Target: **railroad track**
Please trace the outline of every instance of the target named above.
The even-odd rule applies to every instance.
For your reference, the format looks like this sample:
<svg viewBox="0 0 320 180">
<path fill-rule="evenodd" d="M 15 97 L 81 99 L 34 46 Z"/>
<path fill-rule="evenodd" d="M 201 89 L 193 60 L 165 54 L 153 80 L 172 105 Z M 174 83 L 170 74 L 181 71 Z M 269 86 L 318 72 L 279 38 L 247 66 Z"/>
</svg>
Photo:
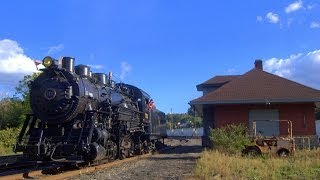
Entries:
<svg viewBox="0 0 320 180">
<path fill-rule="evenodd" d="M 80 168 L 76 170 L 68 170 L 64 171 L 63 169 L 61 173 L 50 175 L 52 174 L 46 174 L 46 172 L 51 172 L 55 171 L 55 169 L 49 168 L 21 173 L 14 174 L 0 177 L 0 180 L 9 180 L 28 179 L 32 178 L 43 179 L 48 179 L 52 180 L 61 179 L 66 179 L 75 176 L 87 173 L 91 173 L 101 169 L 105 169 L 111 167 L 118 166 L 124 163 L 135 161 L 141 159 L 146 158 L 152 155 L 151 153 L 147 154 L 146 154 L 120 160 L 118 160 L 104 164 L 94 166 L 84 167 Z"/>
<path fill-rule="evenodd" d="M 0 166 L 5 166 L 9 164 L 17 161 L 17 159 L 19 159 L 23 157 L 22 155 L 11 155 L 7 156 L 0 156 Z"/>
<path fill-rule="evenodd" d="M 79 175 L 88 173 L 92 173 L 99 170 L 119 166 L 122 164 L 147 158 L 152 156 L 152 153 L 147 153 L 149 154 L 139 155 L 134 157 L 128 158 L 121 160 L 117 160 L 103 164 L 91 166 L 78 167 L 66 168 L 62 167 L 64 166 L 50 167 L 46 166 L 46 167 L 39 167 L 35 169 L 26 169 L 18 171 L 13 171 L 9 174 L 0 174 L 0 180 L 7 180 L 30 179 L 47 179 L 51 180 L 62 179 L 67 179 Z M 185 139 L 173 145 L 165 147 L 155 153 L 161 153 L 169 151 L 177 147 L 179 147 L 187 143 L 189 139 Z M 7 156 L 7 158 L 12 160 L 15 158 L 20 158 L 18 154 L 17 157 Z M 170 144 L 172 140 L 168 139 L 166 142 Z M 2 159 L 0 156 L 0 163 Z"/>
<path fill-rule="evenodd" d="M 20 154 L 18 155 L 0 156 L 0 177 L 5 175 L 10 174 L 11 171 L 9 170 L 18 169 L 24 169 L 30 167 L 35 167 L 37 166 L 37 162 L 31 162 L 26 160 L 23 156 L 23 155 Z"/>
</svg>

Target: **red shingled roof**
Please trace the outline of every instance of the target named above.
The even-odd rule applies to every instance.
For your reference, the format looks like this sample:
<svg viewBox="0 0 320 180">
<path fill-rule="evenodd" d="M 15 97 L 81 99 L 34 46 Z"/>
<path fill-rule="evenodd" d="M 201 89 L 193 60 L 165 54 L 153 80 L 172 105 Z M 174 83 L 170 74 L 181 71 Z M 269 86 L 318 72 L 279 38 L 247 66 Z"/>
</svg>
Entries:
<svg viewBox="0 0 320 180">
<path fill-rule="evenodd" d="M 220 84 L 228 82 L 240 76 L 241 75 L 227 75 L 225 76 L 216 76 L 208 80 L 201 84 Z"/>
<path fill-rule="evenodd" d="M 240 76 L 241 75 L 228 75 L 224 76 L 216 76 L 208 80 L 203 83 L 196 86 L 198 91 L 202 91 L 206 88 L 215 87 L 220 87 L 231 81 L 236 78 Z"/>
<path fill-rule="evenodd" d="M 258 69 L 252 69 L 246 73 L 233 79 L 233 80 L 216 90 L 205 95 L 199 98 L 195 99 L 190 102 L 192 104 L 217 104 L 240 103 L 260 103 L 283 102 L 316 102 L 320 101 L 320 91 L 272 74 Z M 207 81 L 207 82 L 214 81 L 217 76 Z M 223 77 L 229 77 L 227 76 L 220 76 Z"/>
</svg>

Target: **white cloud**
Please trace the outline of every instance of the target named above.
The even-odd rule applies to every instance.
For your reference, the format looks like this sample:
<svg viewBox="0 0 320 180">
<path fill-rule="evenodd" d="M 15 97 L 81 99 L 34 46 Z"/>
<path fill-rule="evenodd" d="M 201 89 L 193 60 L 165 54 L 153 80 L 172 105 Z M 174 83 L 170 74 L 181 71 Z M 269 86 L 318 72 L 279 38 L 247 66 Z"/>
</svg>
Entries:
<svg viewBox="0 0 320 180">
<path fill-rule="evenodd" d="M 279 22 L 279 17 L 276 13 L 270 12 L 268 12 L 266 16 L 266 19 L 268 19 L 270 23 L 274 23 L 275 24 Z"/>
<path fill-rule="evenodd" d="M 64 45 L 62 44 L 57 44 L 59 45 L 49 47 L 48 50 L 48 52 L 46 53 L 50 54 L 54 54 L 63 50 L 64 49 Z"/>
<path fill-rule="evenodd" d="M 267 71 L 272 73 L 292 80 L 314 88 L 320 89 L 320 49 L 312 52 L 306 53 L 305 54 L 301 53 L 292 55 L 289 57 L 284 59 L 278 58 L 272 58 L 268 60 L 265 61 L 264 65 L 264 69 Z"/>
<path fill-rule="evenodd" d="M 36 67 L 33 60 L 29 57 L 25 55 L 23 50 L 16 41 L 15 41 L 8 39 L 2 39 L 4 40 L 0 40 L 0 85 L 6 89 L 10 89 L 12 90 L 25 75 L 30 74 L 37 71 Z"/>
<path fill-rule="evenodd" d="M 311 22 L 310 27 L 311 28 L 320 28 L 320 23 L 318 22 Z"/>
<path fill-rule="evenodd" d="M 93 69 L 98 69 L 96 70 L 102 69 L 105 67 L 103 65 L 99 65 L 89 64 L 90 65 L 86 65 Z"/>
<path fill-rule="evenodd" d="M 256 18 L 257 22 L 262 22 L 263 20 L 262 16 L 257 16 Z"/>
<path fill-rule="evenodd" d="M 285 12 L 288 13 L 290 13 L 298 10 L 302 8 L 303 6 L 303 4 L 301 0 L 297 1 L 296 1 L 290 4 L 285 8 Z"/>
<path fill-rule="evenodd" d="M 121 66 L 120 69 L 121 67 L 120 79 L 123 80 L 124 80 L 131 71 L 132 69 L 131 65 L 126 62 L 121 62 Z"/>
<path fill-rule="evenodd" d="M 17 42 L 12 40 L 6 39 L 2 40 L 0 40 L 0 69 L 2 73 L 13 74 L 19 73 L 26 74 L 31 73 L 36 71 L 36 67 L 33 60 L 25 55 L 22 48 L 19 46 Z"/>
</svg>

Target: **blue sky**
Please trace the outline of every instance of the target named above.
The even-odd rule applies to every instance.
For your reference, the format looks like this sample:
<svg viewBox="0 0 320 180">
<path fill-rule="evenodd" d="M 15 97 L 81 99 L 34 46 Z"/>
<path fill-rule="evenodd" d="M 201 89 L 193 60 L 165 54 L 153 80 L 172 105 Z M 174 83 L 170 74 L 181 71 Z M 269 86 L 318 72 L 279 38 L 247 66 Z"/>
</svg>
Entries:
<svg viewBox="0 0 320 180">
<path fill-rule="evenodd" d="M 170 112 L 171 107 L 174 112 L 182 113 L 187 111 L 189 101 L 202 95 L 196 90 L 195 86 L 216 75 L 241 74 L 253 68 L 254 59 L 263 59 L 265 70 L 305 84 L 320 89 L 320 68 L 320 0 L 303 0 L 299 1 L 285 0 L 235 1 L 168 0 L 122 1 L 83 1 L 79 0 L 69 1 L 64 0 L 46 1 L 21 1 L 13 0 L 0 2 L 1 9 L 0 14 L 0 96 L 11 95 L 18 80 L 24 75 L 35 71 L 31 61 L 49 55 L 58 58 L 62 56 L 72 56 L 76 58 L 76 63 L 91 65 L 94 72 L 114 72 L 120 81 L 135 85 L 143 89 L 151 95 L 155 101 L 157 107 L 164 112 Z"/>
</svg>

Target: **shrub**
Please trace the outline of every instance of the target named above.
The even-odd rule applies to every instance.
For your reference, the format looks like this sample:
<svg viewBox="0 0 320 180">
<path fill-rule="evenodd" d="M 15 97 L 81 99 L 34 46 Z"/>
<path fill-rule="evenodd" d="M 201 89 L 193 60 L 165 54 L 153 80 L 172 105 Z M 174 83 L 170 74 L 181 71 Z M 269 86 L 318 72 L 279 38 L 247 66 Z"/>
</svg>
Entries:
<svg viewBox="0 0 320 180">
<path fill-rule="evenodd" d="M 246 128 L 244 125 L 240 124 L 238 125 L 232 124 L 222 128 L 212 129 L 209 136 L 213 144 L 213 148 L 220 151 L 233 154 L 235 153 L 239 153 L 244 149 L 245 145 L 249 145 L 250 144 L 250 140 L 246 132 Z"/>
<path fill-rule="evenodd" d="M 9 129 L 1 130 L 0 131 L 0 155 L 5 155 L 14 153 L 12 152 L 13 148 L 16 142 L 16 139 L 19 134 L 20 130 L 20 128 L 7 128 Z"/>
</svg>

